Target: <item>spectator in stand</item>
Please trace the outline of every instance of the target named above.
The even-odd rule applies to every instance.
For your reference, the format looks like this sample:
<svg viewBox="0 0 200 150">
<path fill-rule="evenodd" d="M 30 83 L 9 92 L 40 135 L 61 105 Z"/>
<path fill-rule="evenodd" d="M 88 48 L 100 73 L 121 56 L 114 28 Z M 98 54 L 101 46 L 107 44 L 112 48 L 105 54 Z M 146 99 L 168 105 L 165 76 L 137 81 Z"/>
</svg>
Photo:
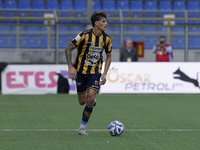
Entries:
<svg viewBox="0 0 200 150">
<path fill-rule="evenodd" d="M 156 46 L 154 46 L 152 50 L 154 54 L 155 52 L 156 56 L 156 62 L 172 62 L 172 48 L 170 44 L 166 44 L 165 45 L 166 41 L 164 36 L 160 36 L 158 42 Z"/>
<path fill-rule="evenodd" d="M 131 40 L 127 40 L 126 43 L 126 48 L 122 49 L 120 52 L 120 61 L 123 62 L 137 62 L 138 60 L 137 50 L 133 47 L 133 42 Z"/>
</svg>

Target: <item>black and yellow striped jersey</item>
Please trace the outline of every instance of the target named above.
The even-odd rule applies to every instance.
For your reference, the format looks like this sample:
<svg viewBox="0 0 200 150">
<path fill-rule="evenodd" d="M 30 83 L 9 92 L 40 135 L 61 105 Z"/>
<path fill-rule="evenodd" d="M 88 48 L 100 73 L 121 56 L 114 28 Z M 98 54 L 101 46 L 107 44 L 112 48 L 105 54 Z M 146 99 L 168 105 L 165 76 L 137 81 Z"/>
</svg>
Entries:
<svg viewBox="0 0 200 150">
<path fill-rule="evenodd" d="M 83 74 L 97 74 L 101 73 L 102 66 L 103 60 L 103 56 L 102 55 L 104 49 L 106 53 L 111 53 L 112 49 L 112 42 L 110 37 L 107 33 L 103 32 L 102 33 L 100 36 L 95 35 L 93 28 L 81 32 L 73 39 L 71 43 L 77 48 L 77 53 L 75 67 L 77 71 Z"/>
</svg>

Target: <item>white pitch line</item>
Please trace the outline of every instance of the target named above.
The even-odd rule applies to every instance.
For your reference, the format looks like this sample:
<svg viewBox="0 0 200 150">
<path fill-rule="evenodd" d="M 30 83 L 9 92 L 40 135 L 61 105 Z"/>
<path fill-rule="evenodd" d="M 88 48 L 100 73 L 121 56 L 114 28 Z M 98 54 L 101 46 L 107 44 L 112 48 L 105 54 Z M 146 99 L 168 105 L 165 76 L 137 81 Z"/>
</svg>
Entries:
<svg viewBox="0 0 200 150">
<path fill-rule="evenodd" d="M 125 129 L 125 131 L 132 132 L 200 132 L 200 129 Z M 0 129 L 0 132 L 53 132 L 68 131 L 76 131 L 77 133 L 78 129 Z M 86 129 L 86 131 L 98 132 L 107 131 L 109 130 L 105 129 Z"/>
</svg>

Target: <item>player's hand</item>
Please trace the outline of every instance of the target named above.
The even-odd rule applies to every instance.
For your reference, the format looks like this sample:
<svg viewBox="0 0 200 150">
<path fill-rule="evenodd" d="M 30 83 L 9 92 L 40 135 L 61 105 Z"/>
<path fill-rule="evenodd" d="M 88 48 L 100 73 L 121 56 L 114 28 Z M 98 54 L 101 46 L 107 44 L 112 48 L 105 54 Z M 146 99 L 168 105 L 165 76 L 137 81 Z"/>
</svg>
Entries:
<svg viewBox="0 0 200 150">
<path fill-rule="evenodd" d="M 104 85 L 106 82 L 106 75 L 104 74 L 102 74 L 101 78 L 100 85 Z"/>
<path fill-rule="evenodd" d="M 68 69 L 70 70 L 68 70 L 69 72 L 69 78 L 73 80 L 75 80 L 77 76 L 77 72 L 75 68 L 71 65 L 70 65 Z"/>
</svg>

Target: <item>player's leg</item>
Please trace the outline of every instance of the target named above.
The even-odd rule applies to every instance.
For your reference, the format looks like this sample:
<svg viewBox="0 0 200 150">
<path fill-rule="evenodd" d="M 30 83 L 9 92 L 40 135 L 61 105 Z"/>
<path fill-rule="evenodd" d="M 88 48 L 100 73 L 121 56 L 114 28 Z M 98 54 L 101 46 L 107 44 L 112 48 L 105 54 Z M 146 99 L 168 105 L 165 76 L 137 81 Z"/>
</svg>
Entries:
<svg viewBox="0 0 200 150">
<path fill-rule="evenodd" d="M 94 103 L 97 92 L 96 90 L 90 88 L 89 87 L 88 92 L 87 104 L 91 106 L 94 106 Z"/>
<path fill-rule="evenodd" d="M 86 96 L 87 98 L 86 94 L 87 88 L 85 77 L 85 75 L 78 72 L 77 71 L 76 85 L 78 97 L 79 103 L 80 105 L 84 105 L 86 102 Z"/>
<path fill-rule="evenodd" d="M 91 101 L 91 96 L 89 97 L 88 95 L 89 95 L 88 93 L 89 93 L 89 89 L 86 90 L 84 90 L 84 93 L 82 93 L 80 94 L 80 93 L 78 93 L 78 100 L 79 100 L 79 103 L 80 105 L 84 105 L 85 103 L 87 103 L 88 100 L 89 99 L 89 101 Z M 95 98 L 92 104 L 94 106 L 96 105 L 96 99 Z M 94 96 L 94 98 L 96 97 Z M 91 95 L 91 94 L 90 94 Z"/>
<path fill-rule="evenodd" d="M 87 88 L 86 97 L 86 104 L 88 99 L 89 88 Z M 96 106 L 97 100 L 95 98 L 94 101 L 92 105 L 95 106 Z"/>
<path fill-rule="evenodd" d="M 88 135 L 85 131 L 85 127 L 89 120 L 93 110 L 94 104 L 93 106 L 95 98 L 95 97 L 97 93 L 98 92 L 92 89 L 90 89 L 89 88 L 88 93 L 87 103 L 83 111 L 82 117 L 82 121 L 80 126 L 79 129 L 79 135 Z"/>
<path fill-rule="evenodd" d="M 85 129 L 85 127 L 89 120 L 93 110 L 95 97 L 99 89 L 99 85 L 100 75 L 87 75 L 87 85 L 89 89 L 88 91 L 87 104 L 84 109 L 83 112 L 81 126 L 79 128 L 79 134 L 84 135 L 89 135 L 84 131 Z"/>
<path fill-rule="evenodd" d="M 86 103 L 87 99 L 86 90 L 84 93 L 80 94 L 78 94 L 78 98 L 79 102 L 80 105 L 84 105 Z"/>
<path fill-rule="evenodd" d="M 87 87 L 86 80 L 85 76 L 86 76 L 85 74 L 77 73 L 76 84 L 78 97 L 79 103 L 80 105 L 84 105 L 86 103 L 87 95 L 86 96 L 87 91 Z M 82 120 L 81 125 L 80 125 L 78 134 L 81 135 L 88 135 L 85 131 L 85 127 L 88 121 L 89 120 L 86 120 L 82 118 Z M 87 112 L 88 110 L 86 106 L 83 111 L 83 115 L 84 117 L 86 113 L 87 116 Z"/>
</svg>

